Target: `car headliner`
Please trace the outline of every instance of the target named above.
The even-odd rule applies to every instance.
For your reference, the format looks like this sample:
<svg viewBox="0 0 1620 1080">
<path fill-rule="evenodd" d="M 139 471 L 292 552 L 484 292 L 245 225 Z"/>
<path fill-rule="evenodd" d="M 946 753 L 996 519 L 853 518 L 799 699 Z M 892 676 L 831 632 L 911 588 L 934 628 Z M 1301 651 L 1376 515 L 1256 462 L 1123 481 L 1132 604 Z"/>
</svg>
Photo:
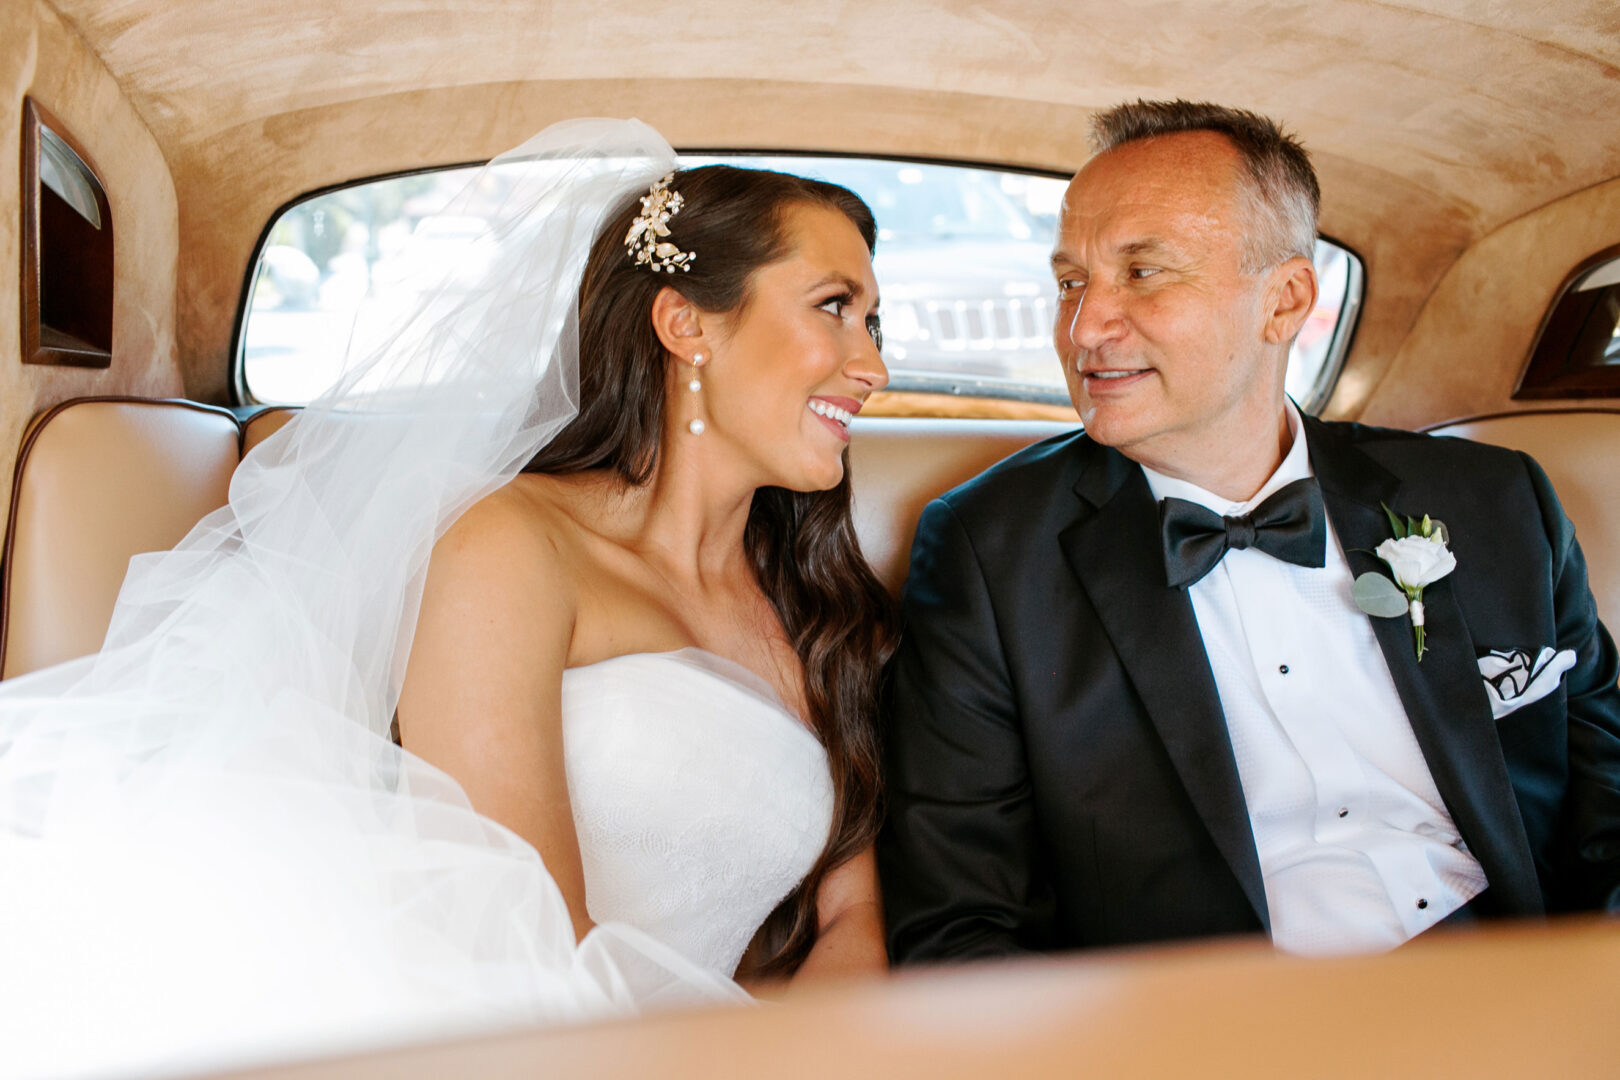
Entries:
<svg viewBox="0 0 1620 1080">
<path fill-rule="evenodd" d="M 1367 261 L 1369 289 L 1358 338 L 1329 414 L 1411 423 L 1503 403 L 1537 320 L 1564 270 L 1590 251 L 1554 251 L 1525 299 L 1503 298 L 1514 342 L 1479 393 L 1477 368 L 1442 388 L 1445 405 L 1403 412 L 1400 396 L 1372 403 L 1380 382 L 1404 356 L 1423 307 L 1464 251 L 1521 216 L 1620 175 L 1620 143 L 1610 131 L 1620 107 L 1620 14 L 1610 0 L 1562 0 L 1525 6 L 1492 0 L 1180 3 L 891 0 L 869 4 L 726 0 L 667 5 L 617 0 L 402 0 L 383 6 L 336 0 L 115 0 L 24 0 L 74 33 L 106 70 L 154 141 L 170 175 L 179 216 L 174 338 L 187 394 L 217 401 L 226 398 L 232 328 L 247 262 L 264 223 L 279 205 L 310 189 L 383 172 L 485 158 L 554 120 L 573 115 L 640 115 L 682 147 L 856 151 L 971 160 L 1070 171 L 1086 158 L 1086 120 L 1097 109 L 1135 96 L 1208 98 L 1278 116 L 1312 149 L 1324 182 L 1323 232 L 1350 245 Z M 1436 377 L 1425 357 L 1414 386 Z"/>
</svg>

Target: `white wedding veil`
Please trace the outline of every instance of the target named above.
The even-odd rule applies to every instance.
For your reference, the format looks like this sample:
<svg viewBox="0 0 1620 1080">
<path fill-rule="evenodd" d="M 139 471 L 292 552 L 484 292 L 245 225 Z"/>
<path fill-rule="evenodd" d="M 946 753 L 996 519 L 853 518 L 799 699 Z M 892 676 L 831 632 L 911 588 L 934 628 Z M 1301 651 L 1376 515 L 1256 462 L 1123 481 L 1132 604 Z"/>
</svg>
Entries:
<svg viewBox="0 0 1620 1080">
<path fill-rule="evenodd" d="M 468 252 L 494 258 L 455 268 L 378 347 L 347 365 L 341 379 L 244 460 L 232 480 L 229 505 L 205 518 L 174 551 L 134 559 L 100 654 L 0 684 L 0 1074 L 200 1069 L 510 1024 L 589 1017 L 679 1001 L 741 998 L 741 990 L 626 927 L 602 926 L 577 947 L 562 899 L 531 846 L 473 811 L 455 783 L 388 741 L 432 543 L 467 507 L 505 482 L 574 415 L 578 371 L 576 293 L 591 241 L 614 210 L 677 164 L 659 134 L 637 121 L 580 120 L 556 125 L 478 172 L 461 198 L 492 224 Z"/>
</svg>

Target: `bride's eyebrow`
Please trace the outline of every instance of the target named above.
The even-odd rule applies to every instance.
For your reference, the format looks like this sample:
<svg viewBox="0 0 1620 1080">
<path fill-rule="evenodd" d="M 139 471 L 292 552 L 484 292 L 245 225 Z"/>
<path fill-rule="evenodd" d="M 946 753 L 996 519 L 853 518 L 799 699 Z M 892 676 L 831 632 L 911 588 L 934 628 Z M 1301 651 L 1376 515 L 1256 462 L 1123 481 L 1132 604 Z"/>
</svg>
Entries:
<svg viewBox="0 0 1620 1080">
<path fill-rule="evenodd" d="M 842 273 L 834 272 L 819 279 L 808 287 L 808 291 L 814 292 L 832 285 L 838 285 L 846 292 L 852 295 L 864 295 L 864 286 L 856 280 Z"/>
</svg>

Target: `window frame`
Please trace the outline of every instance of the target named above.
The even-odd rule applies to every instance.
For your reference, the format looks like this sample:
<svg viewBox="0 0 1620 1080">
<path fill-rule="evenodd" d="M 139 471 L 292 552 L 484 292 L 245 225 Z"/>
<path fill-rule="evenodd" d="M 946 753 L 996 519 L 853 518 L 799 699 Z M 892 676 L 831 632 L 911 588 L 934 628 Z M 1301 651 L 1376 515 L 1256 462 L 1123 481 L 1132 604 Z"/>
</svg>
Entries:
<svg viewBox="0 0 1620 1080">
<path fill-rule="evenodd" d="M 264 224 L 245 268 L 231 339 L 232 372 L 230 382 L 232 401 L 239 407 L 256 407 L 269 404 L 254 397 L 246 382 L 245 333 L 261 258 L 274 228 L 285 214 L 308 201 L 361 185 L 486 165 L 488 160 L 474 160 L 375 174 L 327 185 L 292 198 L 277 208 Z M 745 147 L 684 146 L 676 150 L 681 157 L 809 157 L 977 169 L 1066 181 L 1073 172 L 977 160 L 901 154 L 878 154 L 862 151 Z M 1345 299 L 1334 327 L 1332 344 L 1308 400 L 1297 403 L 1302 411 L 1315 415 L 1330 401 L 1355 338 L 1365 294 L 1365 261 L 1357 250 L 1335 237 L 1319 232 L 1317 237 L 1335 245 L 1349 257 Z M 909 385 L 887 392 L 933 394 L 966 400 L 987 400 L 1043 406 L 1070 405 L 1067 394 L 1046 392 L 1018 384 L 1008 385 L 993 379 L 942 375 L 907 380 Z"/>
<path fill-rule="evenodd" d="M 1541 318 L 1511 399 L 1534 401 L 1540 400 L 1620 397 L 1620 366 L 1602 366 L 1572 367 L 1569 362 L 1578 336 L 1579 325 L 1584 322 L 1566 314 L 1575 286 L 1586 276 L 1607 264 L 1620 262 L 1620 245 L 1613 245 L 1582 259 L 1562 280 Z"/>
<path fill-rule="evenodd" d="M 19 248 L 21 259 L 19 287 L 21 362 L 26 365 L 47 365 L 102 369 L 111 367 L 115 327 L 116 257 L 113 216 L 99 166 L 77 138 L 33 95 L 25 95 L 22 103 L 20 212 Z M 105 273 L 106 347 L 48 324 L 44 313 L 46 265 L 42 169 L 43 129 L 47 129 L 74 154 L 86 172 L 102 223 L 96 231 L 104 234 L 104 268 L 100 252 L 91 252 L 97 263 L 91 270 Z M 47 340 L 47 331 L 72 341 Z"/>
<path fill-rule="evenodd" d="M 1334 245 L 1348 256 L 1345 298 L 1336 321 L 1328 354 L 1307 399 L 1295 403 L 1301 411 L 1312 416 L 1318 415 L 1330 402 L 1354 343 L 1364 302 L 1366 280 L 1365 261 L 1357 250 L 1336 237 L 1319 231 L 1318 238 Z"/>
<path fill-rule="evenodd" d="M 274 406 L 279 403 L 261 401 L 253 395 L 247 384 L 245 358 L 246 345 L 245 334 L 248 317 L 251 311 L 261 261 L 275 227 L 286 214 L 302 204 L 343 190 L 368 184 L 460 169 L 482 167 L 488 160 L 471 160 L 381 173 L 325 185 L 289 199 L 274 210 L 263 225 L 244 269 L 236 312 L 233 320 L 230 351 L 232 369 L 228 384 L 233 407 L 250 408 Z"/>
</svg>

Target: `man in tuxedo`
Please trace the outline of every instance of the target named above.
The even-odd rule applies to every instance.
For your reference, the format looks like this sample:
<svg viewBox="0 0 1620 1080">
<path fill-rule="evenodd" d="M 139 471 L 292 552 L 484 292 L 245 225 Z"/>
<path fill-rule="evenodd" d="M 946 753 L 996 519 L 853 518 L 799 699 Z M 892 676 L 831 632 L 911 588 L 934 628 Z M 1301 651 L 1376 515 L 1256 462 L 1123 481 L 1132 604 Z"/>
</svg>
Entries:
<svg viewBox="0 0 1620 1080">
<path fill-rule="evenodd" d="M 919 522 L 903 603 L 905 634 L 894 665 L 888 751 L 888 822 L 878 847 L 893 957 L 906 963 L 1263 931 L 1288 951 L 1324 953 L 1391 948 L 1443 922 L 1620 907 L 1620 663 L 1594 608 L 1581 552 L 1545 474 L 1528 456 L 1484 445 L 1304 417 L 1283 392 L 1288 348 L 1314 306 L 1317 183 L 1306 152 L 1272 122 L 1250 113 L 1188 102 L 1140 102 L 1103 113 L 1093 127 L 1097 153 L 1067 188 L 1053 260 L 1060 297 L 1054 339 L 1085 431 L 1034 445 L 928 505 Z M 1394 536 L 1391 516 L 1444 522 L 1424 543 L 1429 576 L 1455 563 L 1409 606 L 1374 549 Z M 1368 573 L 1385 578 L 1381 617 L 1358 609 L 1351 582 Z"/>
</svg>

